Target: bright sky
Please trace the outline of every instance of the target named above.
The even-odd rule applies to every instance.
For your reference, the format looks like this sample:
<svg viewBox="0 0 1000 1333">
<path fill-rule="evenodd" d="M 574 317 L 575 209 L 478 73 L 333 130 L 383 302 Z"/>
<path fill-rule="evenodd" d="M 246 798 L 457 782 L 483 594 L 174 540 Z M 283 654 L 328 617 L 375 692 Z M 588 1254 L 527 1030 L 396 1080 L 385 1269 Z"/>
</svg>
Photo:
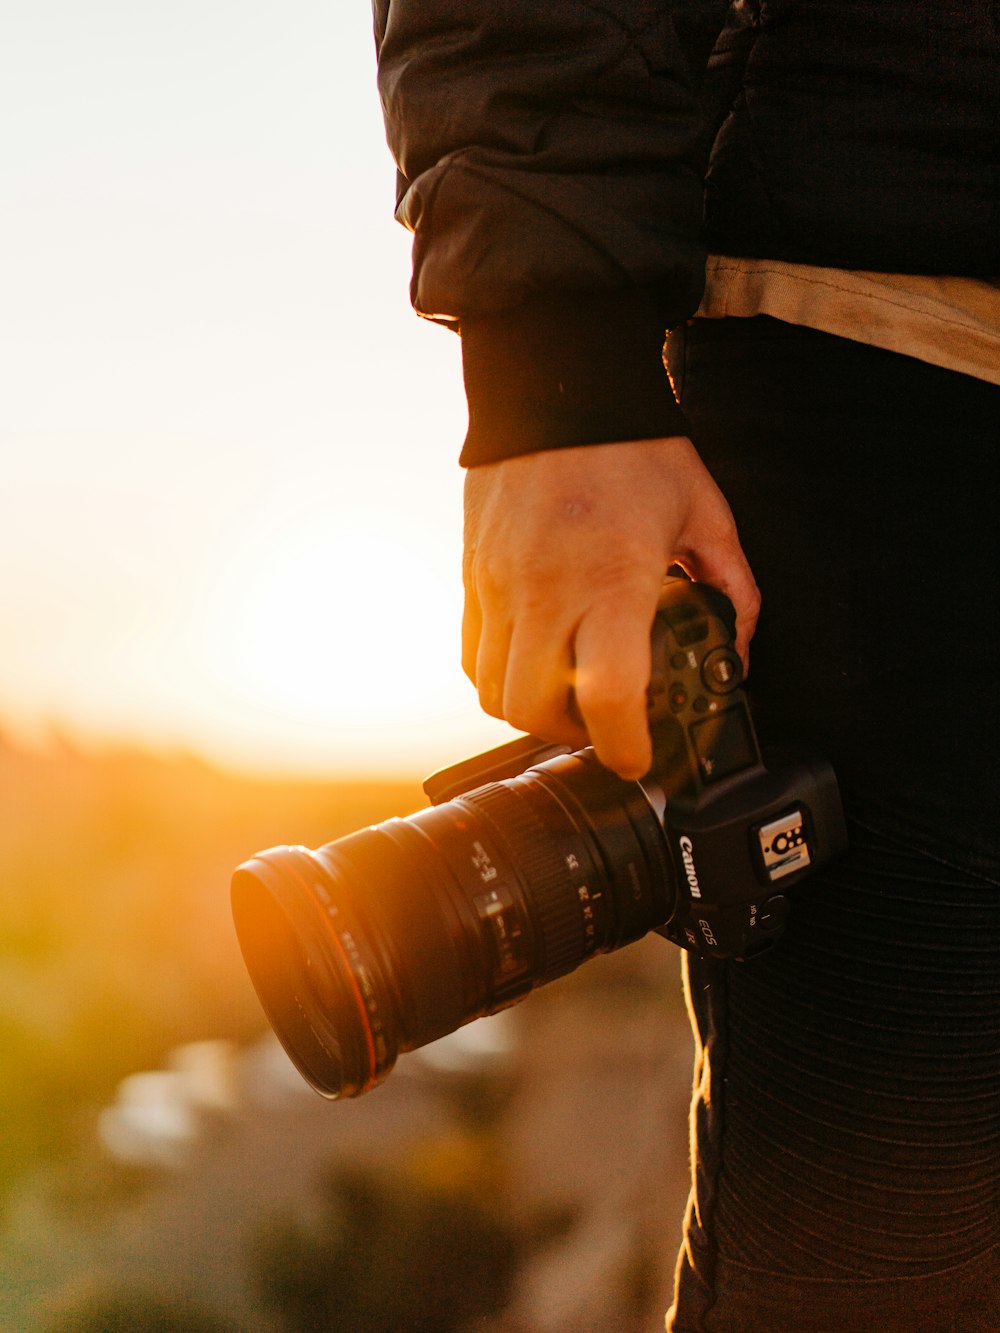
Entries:
<svg viewBox="0 0 1000 1333">
<path fill-rule="evenodd" d="M 457 339 L 417 319 L 408 308 L 409 238 L 392 219 L 394 176 L 379 115 L 368 4 L 329 0 L 277 1 L 31 0 L 6 14 L 0 57 L 0 580 L 0 726 L 19 735 L 55 724 L 72 734 L 193 748 L 219 761 L 257 769 L 418 773 L 507 738 L 507 729 L 482 717 L 458 667 L 461 474 L 455 462 L 465 426 Z"/>
</svg>

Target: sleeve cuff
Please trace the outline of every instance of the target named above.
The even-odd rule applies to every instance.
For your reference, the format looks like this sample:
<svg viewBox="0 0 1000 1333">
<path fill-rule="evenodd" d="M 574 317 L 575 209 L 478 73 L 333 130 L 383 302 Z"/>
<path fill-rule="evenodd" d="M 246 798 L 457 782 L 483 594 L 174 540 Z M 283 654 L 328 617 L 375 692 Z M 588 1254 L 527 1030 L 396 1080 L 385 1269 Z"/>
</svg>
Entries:
<svg viewBox="0 0 1000 1333">
<path fill-rule="evenodd" d="M 527 453 L 581 445 L 689 434 L 689 427 L 673 395 L 663 361 L 665 322 L 651 294 L 642 288 L 622 292 L 550 297 L 502 314 L 472 318 L 462 322 L 463 369 L 469 409 L 469 428 L 460 459 L 462 466 L 472 467 Z"/>
</svg>

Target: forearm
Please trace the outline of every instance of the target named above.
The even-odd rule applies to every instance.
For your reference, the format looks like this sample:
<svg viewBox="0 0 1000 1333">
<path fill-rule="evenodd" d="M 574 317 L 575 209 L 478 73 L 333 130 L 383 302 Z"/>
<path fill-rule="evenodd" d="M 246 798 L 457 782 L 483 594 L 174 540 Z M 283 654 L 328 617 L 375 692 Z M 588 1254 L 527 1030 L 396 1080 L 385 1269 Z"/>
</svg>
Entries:
<svg viewBox="0 0 1000 1333">
<path fill-rule="evenodd" d="M 462 460 L 471 466 L 466 486 L 464 662 L 486 710 L 548 738 L 593 743 L 601 760 L 624 775 L 639 776 L 650 763 L 645 696 L 649 673 L 649 632 L 662 579 L 673 562 L 728 592 L 737 609 L 739 650 L 745 655 L 759 600 L 726 504 L 693 450 L 661 360 L 665 330 L 692 314 L 702 294 L 703 258 L 699 243 L 703 138 L 695 95 L 667 3 L 609 0 L 600 8 L 579 0 L 497 0 L 487 8 L 455 0 L 375 0 L 381 88 L 389 137 L 402 176 L 397 216 L 415 232 L 412 298 L 419 312 L 461 328 L 471 425 Z M 722 17 L 717 0 L 694 0 L 685 9 Z"/>
<path fill-rule="evenodd" d="M 672 435 L 686 430 L 659 361 L 665 329 L 691 315 L 700 298 L 704 259 L 698 240 L 701 215 L 701 131 L 692 78 L 667 5 L 615 0 L 599 9 L 577 0 L 502 0 L 487 7 L 450 0 L 375 0 L 381 90 L 389 140 L 403 177 L 397 216 L 415 232 L 412 297 L 419 312 L 462 327 L 471 426 L 462 461 L 471 464 L 571 444 Z M 708 5 L 709 19 L 717 22 L 719 5 Z"/>
</svg>

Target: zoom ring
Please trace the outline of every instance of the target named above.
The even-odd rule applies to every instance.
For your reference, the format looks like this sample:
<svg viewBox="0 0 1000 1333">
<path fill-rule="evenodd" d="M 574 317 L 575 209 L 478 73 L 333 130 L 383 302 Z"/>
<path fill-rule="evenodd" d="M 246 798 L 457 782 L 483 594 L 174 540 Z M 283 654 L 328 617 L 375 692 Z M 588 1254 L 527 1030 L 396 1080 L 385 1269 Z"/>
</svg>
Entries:
<svg viewBox="0 0 1000 1333">
<path fill-rule="evenodd" d="M 537 983 L 546 982 L 575 968 L 589 953 L 585 946 L 581 904 L 564 860 L 554 844 L 552 833 L 534 811 L 509 785 L 492 784 L 460 798 L 486 818 L 509 849 L 511 862 L 527 885 L 532 916 L 538 924 L 542 959 Z"/>
</svg>

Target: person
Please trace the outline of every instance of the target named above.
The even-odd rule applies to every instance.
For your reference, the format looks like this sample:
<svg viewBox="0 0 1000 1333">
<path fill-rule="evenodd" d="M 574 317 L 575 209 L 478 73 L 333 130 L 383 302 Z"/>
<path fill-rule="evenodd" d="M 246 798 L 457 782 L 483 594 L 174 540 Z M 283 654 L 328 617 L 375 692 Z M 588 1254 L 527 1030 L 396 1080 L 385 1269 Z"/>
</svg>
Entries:
<svg viewBox="0 0 1000 1333">
<path fill-rule="evenodd" d="M 849 856 L 798 889 L 788 932 L 769 954 L 745 964 L 685 958 L 696 1045 L 692 1194 L 668 1327 L 675 1332 L 976 1333 L 1000 1329 L 997 1196 L 1000 1094 L 997 1028 L 1000 822 L 997 817 L 997 484 L 1000 317 L 996 114 L 1000 25 L 988 0 L 600 0 L 374 0 L 380 91 L 399 180 L 397 218 L 414 232 L 412 299 L 417 311 L 460 331 L 468 405 L 463 660 L 485 711 L 552 740 L 587 743 L 623 778 L 643 775 L 651 758 L 644 706 L 653 606 L 670 565 L 721 588 L 733 602 L 759 732 L 765 744 L 804 743 L 829 756 L 839 776 L 852 841 Z M 660 355 L 669 329 L 669 380 Z"/>
</svg>

